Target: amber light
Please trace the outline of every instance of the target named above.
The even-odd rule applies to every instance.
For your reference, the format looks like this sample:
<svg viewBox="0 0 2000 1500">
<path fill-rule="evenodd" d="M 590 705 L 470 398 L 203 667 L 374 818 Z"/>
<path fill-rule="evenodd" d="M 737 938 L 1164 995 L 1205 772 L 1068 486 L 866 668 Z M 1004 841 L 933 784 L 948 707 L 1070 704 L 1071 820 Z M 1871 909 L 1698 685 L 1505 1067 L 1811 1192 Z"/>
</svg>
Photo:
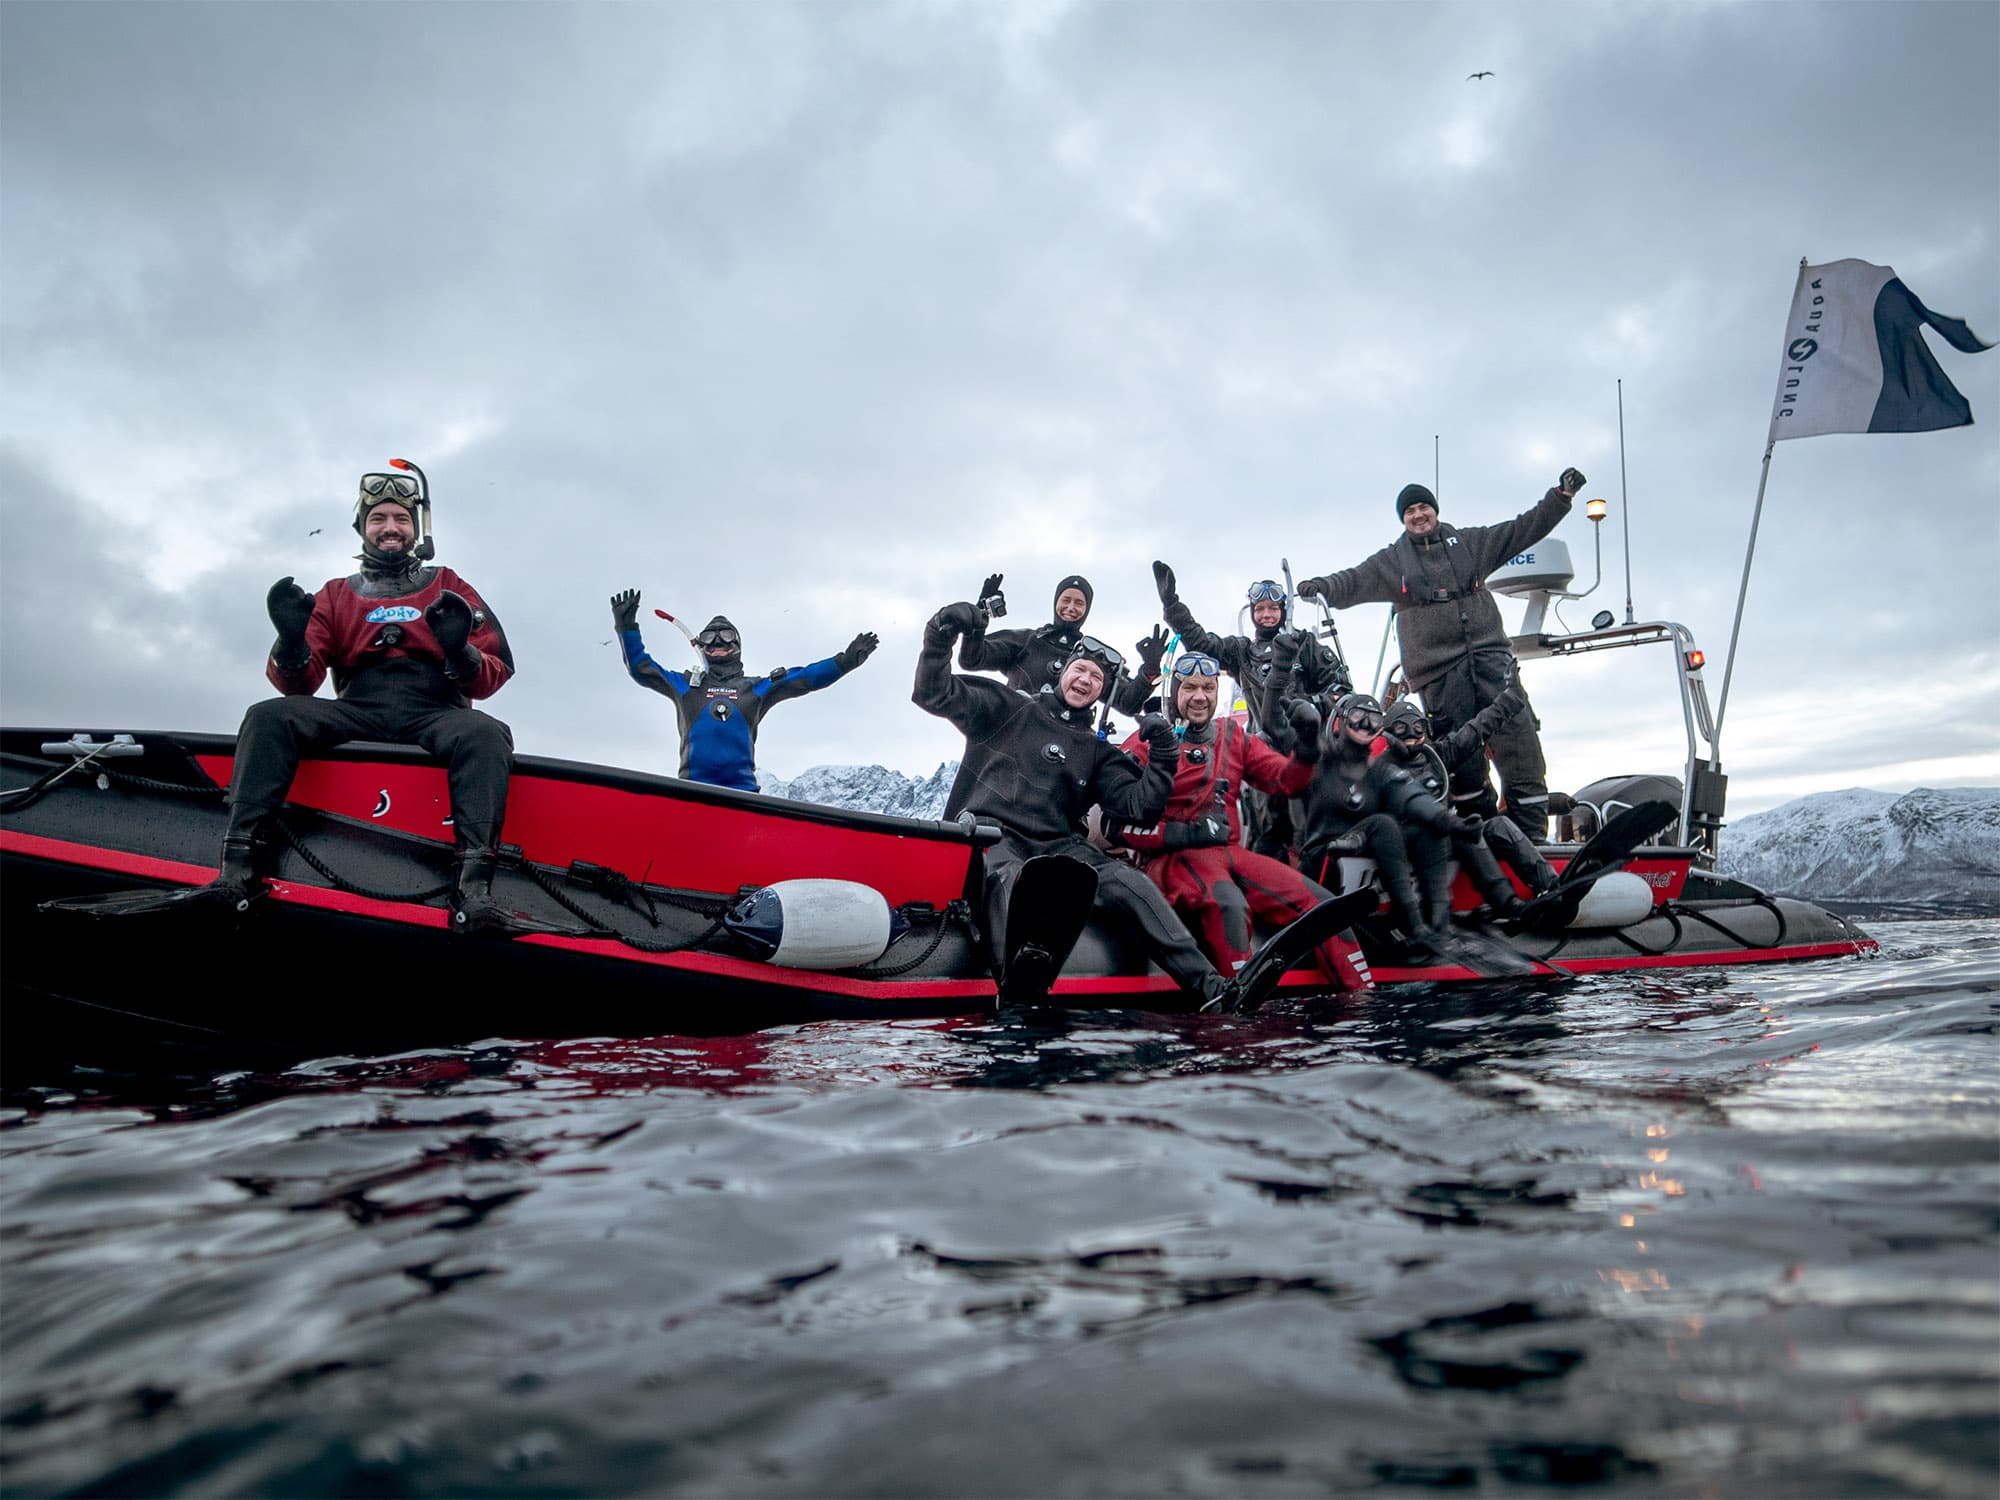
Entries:
<svg viewBox="0 0 2000 1500">
<path fill-rule="evenodd" d="M 1600 522 L 1605 518 L 1608 508 L 1607 501 L 1600 497 L 1588 500 L 1586 504 L 1586 513 L 1591 522 Z"/>
</svg>

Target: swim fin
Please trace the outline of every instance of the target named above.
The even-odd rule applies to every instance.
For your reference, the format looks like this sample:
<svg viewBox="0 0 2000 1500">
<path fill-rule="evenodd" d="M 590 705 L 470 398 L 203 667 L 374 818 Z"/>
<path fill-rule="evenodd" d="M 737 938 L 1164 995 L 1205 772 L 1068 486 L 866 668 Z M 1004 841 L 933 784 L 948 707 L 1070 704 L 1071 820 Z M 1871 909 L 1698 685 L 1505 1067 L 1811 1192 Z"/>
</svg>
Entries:
<svg viewBox="0 0 2000 1500">
<path fill-rule="evenodd" d="M 1097 893 L 1098 875 L 1092 865 L 1064 854 L 1034 856 L 1022 864 L 1010 896 L 1004 947 L 1004 965 L 999 981 L 998 1003 L 1003 1006 L 1035 1005 L 1043 1002 L 1090 917 Z"/>
<path fill-rule="evenodd" d="M 209 884 L 162 889 L 142 889 L 56 899 L 41 903 L 38 909 L 44 912 L 70 912 L 97 918 L 115 918 L 206 910 L 234 915 L 247 912 L 266 893 L 261 883 L 248 887 L 233 883 L 217 882 Z"/>
<path fill-rule="evenodd" d="M 1241 966 L 1225 992 L 1202 1008 L 1248 1014 L 1261 1006 L 1289 970 L 1306 963 L 1316 948 L 1377 909 L 1380 893 L 1371 885 L 1352 892 L 1327 898 L 1275 933 Z"/>
<path fill-rule="evenodd" d="M 1650 801 L 1626 809 L 1609 820 L 1567 863 L 1554 884 L 1530 899 L 1508 924 L 1516 929 L 1541 933 L 1560 931 L 1575 917 L 1584 896 L 1599 877 L 1628 865 L 1635 851 L 1674 821 L 1680 813 L 1667 801 Z"/>
</svg>

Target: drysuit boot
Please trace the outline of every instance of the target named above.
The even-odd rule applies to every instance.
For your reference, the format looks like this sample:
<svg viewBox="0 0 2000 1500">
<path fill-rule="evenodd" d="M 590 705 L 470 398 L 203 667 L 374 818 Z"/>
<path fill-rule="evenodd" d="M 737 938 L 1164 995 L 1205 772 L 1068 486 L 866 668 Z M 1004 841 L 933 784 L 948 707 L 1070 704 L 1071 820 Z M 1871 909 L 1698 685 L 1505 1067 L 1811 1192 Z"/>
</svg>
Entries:
<svg viewBox="0 0 2000 1500">
<path fill-rule="evenodd" d="M 456 936 L 506 938 L 537 934 L 588 936 L 587 929 L 543 922 L 503 906 L 493 898 L 490 888 L 497 861 L 496 853 L 492 848 L 458 850 L 454 864 L 454 891 L 451 897 L 451 930 Z"/>
<path fill-rule="evenodd" d="M 1503 818 L 1488 819 L 1485 828 L 1485 837 L 1490 849 L 1498 858 L 1516 871 L 1534 894 L 1540 894 L 1555 884 L 1558 878 L 1554 869 L 1536 846 L 1514 821 Z"/>
<path fill-rule="evenodd" d="M 1391 868 L 1378 859 L 1376 873 L 1390 904 L 1392 913 L 1412 949 L 1439 951 L 1440 935 L 1426 920 L 1415 877 L 1407 863 Z"/>
<path fill-rule="evenodd" d="M 1502 869 L 1493 852 L 1481 838 L 1456 845 L 1460 862 L 1486 904 L 1484 915 L 1489 918 L 1508 919 L 1518 916 L 1524 905 L 1513 885 Z"/>
</svg>

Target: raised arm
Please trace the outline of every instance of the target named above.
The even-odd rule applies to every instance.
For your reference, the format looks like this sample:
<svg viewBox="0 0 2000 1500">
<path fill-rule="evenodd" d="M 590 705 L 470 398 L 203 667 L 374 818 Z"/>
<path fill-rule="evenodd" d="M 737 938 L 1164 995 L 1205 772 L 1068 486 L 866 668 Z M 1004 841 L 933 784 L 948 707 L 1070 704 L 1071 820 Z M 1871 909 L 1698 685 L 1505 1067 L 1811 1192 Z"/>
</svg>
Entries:
<svg viewBox="0 0 2000 1500">
<path fill-rule="evenodd" d="M 646 652 L 637 621 L 639 590 L 625 590 L 612 597 L 610 602 L 616 631 L 627 671 L 634 681 L 657 692 L 677 699 L 688 690 L 689 680 L 684 674 L 663 669 Z"/>
<path fill-rule="evenodd" d="M 958 726 L 969 737 L 979 737 L 995 727 L 1005 710 L 1005 697 L 1012 691 L 988 679 L 969 678 L 951 671 L 950 658 L 952 644 L 978 624 L 981 612 L 971 603 L 957 603 L 941 608 L 924 627 L 912 698 L 919 707 Z"/>
</svg>

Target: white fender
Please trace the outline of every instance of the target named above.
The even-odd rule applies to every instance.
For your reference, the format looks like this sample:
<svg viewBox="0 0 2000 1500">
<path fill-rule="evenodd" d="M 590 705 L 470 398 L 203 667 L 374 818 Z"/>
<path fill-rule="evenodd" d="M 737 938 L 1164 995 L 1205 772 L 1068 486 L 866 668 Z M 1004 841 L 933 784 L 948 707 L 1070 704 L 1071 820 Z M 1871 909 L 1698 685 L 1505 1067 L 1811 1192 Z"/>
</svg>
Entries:
<svg viewBox="0 0 2000 1500">
<path fill-rule="evenodd" d="M 1645 919 L 1653 909 L 1653 889 L 1643 878 L 1629 871 L 1617 871 L 1598 878 L 1585 893 L 1576 915 L 1568 925 L 1573 929 L 1600 929 L 1630 926 Z"/>
<path fill-rule="evenodd" d="M 868 963 L 886 952 L 892 936 L 892 912 L 885 898 L 869 885 L 838 879 L 806 878 L 782 881 L 758 890 L 732 909 L 726 922 L 732 932 L 756 945 L 770 947 L 768 961 L 788 967 L 813 970 L 834 970 Z"/>
</svg>

